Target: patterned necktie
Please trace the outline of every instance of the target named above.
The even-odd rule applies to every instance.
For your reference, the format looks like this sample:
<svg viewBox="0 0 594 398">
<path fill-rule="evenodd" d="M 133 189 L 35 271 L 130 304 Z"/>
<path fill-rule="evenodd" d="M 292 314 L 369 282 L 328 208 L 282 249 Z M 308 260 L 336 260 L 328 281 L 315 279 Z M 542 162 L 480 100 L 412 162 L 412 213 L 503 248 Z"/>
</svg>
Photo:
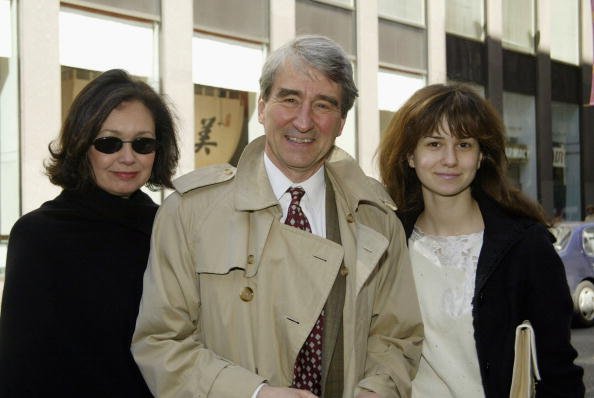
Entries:
<svg viewBox="0 0 594 398">
<path fill-rule="evenodd" d="M 322 342 L 324 318 L 324 311 L 323 309 L 310 333 L 299 352 L 295 362 L 293 380 L 291 387 L 301 389 L 307 390 L 320 397 L 321 395 L 322 355 Z M 299 187 L 292 187 L 287 190 L 291 196 L 291 201 L 285 221 L 285 224 L 310 232 L 311 230 L 310 225 L 300 205 L 300 201 L 306 191 Z"/>
</svg>

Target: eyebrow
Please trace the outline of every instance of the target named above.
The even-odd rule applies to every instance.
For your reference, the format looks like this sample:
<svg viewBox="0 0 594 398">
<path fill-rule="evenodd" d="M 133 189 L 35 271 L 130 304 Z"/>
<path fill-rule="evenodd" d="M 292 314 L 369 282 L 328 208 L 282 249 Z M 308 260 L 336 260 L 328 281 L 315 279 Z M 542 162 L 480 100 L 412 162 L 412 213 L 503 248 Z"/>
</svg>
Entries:
<svg viewBox="0 0 594 398">
<path fill-rule="evenodd" d="M 125 134 L 121 131 L 116 129 L 101 129 L 103 130 L 99 130 L 98 134 L 100 133 L 107 132 L 119 135 Z M 152 134 L 156 135 L 156 131 L 144 130 L 141 130 L 134 132 L 136 135 L 143 134 Z"/>
<path fill-rule="evenodd" d="M 302 92 L 298 90 L 286 88 L 279 88 L 278 92 L 277 92 L 276 96 L 282 98 L 293 95 L 300 96 L 302 95 Z M 326 95 L 320 94 L 315 97 L 315 99 L 324 100 L 337 107 L 339 106 L 339 104 L 338 100 L 334 97 Z"/>
</svg>

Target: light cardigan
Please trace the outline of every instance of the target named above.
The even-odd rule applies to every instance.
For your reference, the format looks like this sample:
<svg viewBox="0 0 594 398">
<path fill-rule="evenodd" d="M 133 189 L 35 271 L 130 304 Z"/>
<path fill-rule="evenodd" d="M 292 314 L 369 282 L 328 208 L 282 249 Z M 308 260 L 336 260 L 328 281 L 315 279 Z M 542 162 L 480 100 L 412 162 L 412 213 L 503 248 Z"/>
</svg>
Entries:
<svg viewBox="0 0 594 398">
<path fill-rule="evenodd" d="M 412 398 L 450 397 L 463 398 L 479 398 L 484 396 L 477 354 L 473 339 L 472 312 L 471 302 L 473 295 L 478 256 L 482 245 L 483 232 L 466 235 L 444 237 L 425 235 L 419 230 L 415 228 L 409 241 L 409 252 L 425 330 L 425 338 L 419 370 L 413 382 Z"/>
</svg>

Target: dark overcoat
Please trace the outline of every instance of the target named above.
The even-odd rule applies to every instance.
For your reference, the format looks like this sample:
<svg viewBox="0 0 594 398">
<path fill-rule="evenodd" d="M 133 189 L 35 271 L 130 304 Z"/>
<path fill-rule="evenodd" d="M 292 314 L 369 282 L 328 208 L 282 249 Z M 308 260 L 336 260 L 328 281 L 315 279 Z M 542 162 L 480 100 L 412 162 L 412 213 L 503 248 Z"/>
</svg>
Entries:
<svg viewBox="0 0 594 398">
<path fill-rule="evenodd" d="M 0 316 L 0 397 L 151 397 L 129 350 L 142 290 L 142 279 L 148 258 L 151 228 L 157 206 L 147 195 L 139 191 L 127 199 L 110 195 L 98 188 L 85 193 L 63 191 L 59 196 L 20 218 L 11 231 L 7 254 L 6 277 Z"/>
</svg>

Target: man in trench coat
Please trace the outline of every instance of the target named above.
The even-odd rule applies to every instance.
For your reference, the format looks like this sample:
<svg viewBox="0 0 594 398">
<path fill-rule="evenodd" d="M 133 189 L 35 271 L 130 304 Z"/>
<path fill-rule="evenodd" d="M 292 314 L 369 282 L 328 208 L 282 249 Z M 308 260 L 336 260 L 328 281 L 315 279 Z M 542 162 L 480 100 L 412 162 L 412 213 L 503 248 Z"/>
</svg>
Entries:
<svg viewBox="0 0 594 398">
<path fill-rule="evenodd" d="M 403 230 L 394 213 L 395 206 L 380 184 L 365 175 L 352 158 L 334 145 L 357 94 L 348 57 L 336 43 L 322 36 L 301 36 L 271 54 L 263 68 L 257 114 L 266 134 L 247 145 L 236 169 L 229 165 L 212 166 L 189 173 L 174 182 L 176 191 L 165 200 L 156 218 L 142 300 L 131 350 L 152 392 L 159 397 L 385 397 L 407 397 L 418 365 L 423 331 Z M 320 355 L 321 392 L 296 384 L 296 359 L 322 314 L 324 319 Z M 305 191 L 300 206 L 311 227 L 306 231 L 284 223 L 292 198 L 286 188 L 300 187 Z"/>
</svg>

